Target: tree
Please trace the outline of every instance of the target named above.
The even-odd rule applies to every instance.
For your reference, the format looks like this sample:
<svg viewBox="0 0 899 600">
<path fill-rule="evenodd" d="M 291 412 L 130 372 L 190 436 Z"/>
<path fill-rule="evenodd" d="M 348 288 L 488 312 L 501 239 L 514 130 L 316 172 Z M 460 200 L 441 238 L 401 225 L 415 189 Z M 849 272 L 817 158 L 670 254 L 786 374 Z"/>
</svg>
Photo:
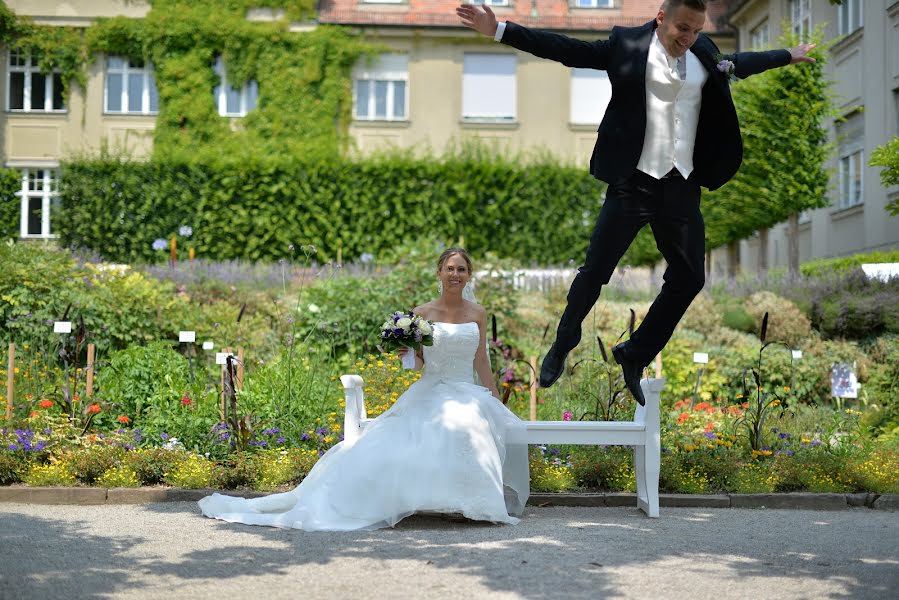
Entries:
<svg viewBox="0 0 899 600">
<path fill-rule="evenodd" d="M 884 187 L 899 185 L 899 137 L 893 137 L 888 143 L 876 149 L 872 154 L 870 165 L 883 167 L 881 174 L 881 181 Z M 893 215 L 899 216 L 899 197 L 890 202 L 886 208 Z"/>
<path fill-rule="evenodd" d="M 825 164 L 832 149 L 824 126 L 827 118 L 834 115 L 829 88 L 823 72 L 825 49 L 820 46 L 812 54 L 818 62 L 775 69 L 739 82 L 733 86 L 733 98 L 740 120 L 744 146 L 744 159 L 740 170 L 728 184 L 708 195 L 704 203 L 707 223 L 707 245 L 711 248 L 734 242 L 788 219 L 792 221 L 789 258 L 790 274 L 798 276 L 798 243 L 795 226 L 802 211 L 827 205 L 828 174 Z M 780 40 L 782 47 L 793 47 L 800 41 L 788 32 Z M 816 31 L 813 39 L 820 40 L 820 31 Z"/>
</svg>

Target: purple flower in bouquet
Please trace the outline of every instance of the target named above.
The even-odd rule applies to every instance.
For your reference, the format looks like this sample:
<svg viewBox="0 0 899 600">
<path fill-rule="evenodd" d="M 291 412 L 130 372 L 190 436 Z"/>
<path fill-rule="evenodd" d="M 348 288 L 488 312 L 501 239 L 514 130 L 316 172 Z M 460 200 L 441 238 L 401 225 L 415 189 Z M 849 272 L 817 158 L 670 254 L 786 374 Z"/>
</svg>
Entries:
<svg viewBox="0 0 899 600">
<path fill-rule="evenodd" d="M 729 81 L 736 81 L 737 78 L 735 74 L 735 64 L 732 60 L 726 59 L 719 54 L 716 58 L 716 66 L 717 70 L 725 75 Z"/>
<path fill-rule="evenodd" d="M 433 325 L 422 317 L 411 312 L 394 311 L 381 326 L 379 347 L 386 352 L 395 351 L 403 347 L 413 348 L 417 350 L 424 346 L 429 346 L 433 344 Z"/>
</svg>

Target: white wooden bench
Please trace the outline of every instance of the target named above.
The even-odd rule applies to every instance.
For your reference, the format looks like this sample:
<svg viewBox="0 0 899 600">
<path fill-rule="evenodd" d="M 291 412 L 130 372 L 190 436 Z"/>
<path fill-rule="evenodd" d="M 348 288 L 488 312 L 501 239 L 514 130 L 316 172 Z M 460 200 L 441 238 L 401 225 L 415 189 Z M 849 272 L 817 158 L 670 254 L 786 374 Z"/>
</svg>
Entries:
<svg viewBox="0 0 899 600">
<path fill-rule="evenodd" d="M 659 516 L 659 500 L 658 489 L 660 465 L 660 395 L 665 383 L 665 379 L 643 379 L 641 383 L 646 401 L 646 407 L 637 405 L 633 421 L 524 421 L 525 427 L 524 439 L 511 439 L 520 443 L 535 444 L 612 445 L 633 446 L 637 491 L 637 506 L 649 516 L 655 518 Z M 345 393 L 346 406 L 344 422 L 344 436 L 346 440 L 355 440 L 365 426 L 373 420 L 367 416 L 364 400 L 364 381 L 359 375 L 342 375 L 341 380 Z"/>
</svg>

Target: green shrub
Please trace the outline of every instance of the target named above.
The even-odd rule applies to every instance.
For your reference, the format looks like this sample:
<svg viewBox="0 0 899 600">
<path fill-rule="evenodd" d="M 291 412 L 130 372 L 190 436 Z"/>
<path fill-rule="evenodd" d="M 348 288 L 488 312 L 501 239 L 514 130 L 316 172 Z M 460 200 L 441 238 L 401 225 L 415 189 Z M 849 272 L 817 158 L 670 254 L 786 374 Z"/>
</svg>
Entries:
<svg viewBox="0 0 899 600">
<path fill-rule="evenodd" d="M 181 453 L 163 448 L 153 447 L 135 449 L 125 454 L 123 464 L 134 472 L 136 476 L 143 485 L 156 485 L 163 482 L 165 474 L 173 469 L 182 459 Z"/>
<path fill-rule="evenodd" d="M 735 471 L 727 475 L 726 482 L 728 491 L 740 494 L 773 493 L 777 487 L 776 475 L 771 468 L 771 461 L 758 461 L 739 464 Z"/>
<path fill-rule="evenodd" d="M 95 481 L 96 486 L 111 488 L 130 488 L 139 487 L 141 483 L 135 471 L 126 465 L 119 465 L 108 469 Z"/>
<path fill-rule="evenodd" d="M 894 263 L 899 262 L 899 250 L 891 250 L 889 251 L 879 251 L 863 254 L 856 254 L 842 257 L 818 259 L 803 263 L 800 267 L 801 273 L 807 277 L 828 276 L 834 274 L 844 274 L 859 268 L 862 264 L 875 263 Z"/>
<path fill-rule="evenodd" d="M 756 322 L 760 328 L 764 314 L 768 313 L 769 317 L 767 335 L 767 339 L 781 341 L 795 347 L 811 335 L 811 325 L 809 320 L 795 304 L 770 292 L 763 291 L 752 294 L 745 302 L 745 310 Z"/>
<path fill-rule="evenodd" d="M 0 450 L 0 485 L 7 485 L 20 481 L 22 476 L 22 470 L 26 465 L 20 454 L 6 451 Z"/>
<path fill-rule="evenodd" d="M 76 485 L 76 479 L 69 467 L 63 460 L 59 462 L 42 465 L 31 465 L 22 478 L 23 483 L 32 487 L 53 486 L 72 486 Z"/>
<path fill-rule="evenodd" d="M 537 492 L 561 492 L 574 489 L 578 484 L 574 471 L 567 463 L 559 459 L 550 458 L 551 454 L 544 450 L 544 447 L 532 447 L 529 452 L 530 474 L 530 490 Z"/>
<path fill-rule="evenodd" d="M 636 492 L 636 480 L 633 465 L 633 452 L 629 449 L 613 446 L 604 448 L 598 447 L 576 447 L 572 448 L 571 463 L 576 480 L 582 487 L 620 492 Z"/>
<path fill-rule="evenodd" d="M 821 279 L 808 290 L 811 305 L 810 314 L 812 325 L 826 337 L 856 339 L 870 339 L 885 333 L 899 334 L 899 278 L 894 278 L 887 282 L 867 278 L 859 268 L 842 276 Z"/>
<path fill-rule="evenodd" d="M 164 475 L 164 482 L 174 487 L 189 489 L 209 488 L 213 482 L 214 463 L 197 454 L 189 453 L 173 466 L 171 470 Z"/>
<path fill-rule="evenodd" d="M 317 451 L 294 448 L 283 450 L 270 450 L 262 452 L 258 457 L 258 475 L 253 488 L 262 491 L 272 491 L 285 484 L 297 483 L 305 477 L 313 467 L 319 456 Z"/>
<path fill-rule="evenodd" d="M 714 334 L 722 324 L 723 314 L 710 295 L 706 293 L 700 293 L 692 302 L 680 323 L 679 326 L 700 333 L 707 338 Z"/>
<path fill-rule="evenodd" d="M 733 306 L 724 311 L 722 317 L 722 324 L 728 328 L 739 331 L 752 334 L 756 334 L 758 330 L 758 323 L 754 317 L 748 313 L 744 307 L 740 306 Z"/>
<path fill-rule="evenodd" d="M 20 231 L 21 199 L 14 194 L 22 189 L 22 174 L 18 169 L 0 168 L 0 242 L 4 242 L 8 239 L 19 237 Z"/>
<path fill-rule="evenodd" d="M 224 460 L 219 462 L 214 466 L 211 485 L 218 489 L 232 489 L 253 487 L 259 476 L 257 454 L 253 452 L 238 451 L 230 453 Z"/>
<path fill-rule="evenodd" d="M 126 452 L 124 449 L 112 446 L 93 445 L 78 449 L 65 456 L 65 460 L 68 469 L 79 482 L 89 485 L 94 484 L 104 473 L 120 464 Z"/>
</svg>

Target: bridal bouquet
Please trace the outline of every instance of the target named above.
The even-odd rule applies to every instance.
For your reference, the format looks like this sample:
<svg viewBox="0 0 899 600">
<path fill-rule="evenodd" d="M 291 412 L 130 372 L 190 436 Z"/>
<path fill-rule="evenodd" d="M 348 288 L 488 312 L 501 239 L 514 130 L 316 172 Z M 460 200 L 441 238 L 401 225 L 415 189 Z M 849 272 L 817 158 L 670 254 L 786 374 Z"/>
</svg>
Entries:
<svg viewBox="0 0 899 600">
<path fill-rule="evenodd" d="M 433 327 L 431 323 L 410 311 L 408 312 L 396 311 L 390 315 L 381 327 L 379 348 L 383 351 L 395 351 L 403 347 L 417 350 L 424 346 L 429 346 L 433 344 Z M 411 351 L 405 354 L 403 358 L 403 367 L 407 369 L 413 368 L 415 363 L 415 352 Z"/>
</svg>

